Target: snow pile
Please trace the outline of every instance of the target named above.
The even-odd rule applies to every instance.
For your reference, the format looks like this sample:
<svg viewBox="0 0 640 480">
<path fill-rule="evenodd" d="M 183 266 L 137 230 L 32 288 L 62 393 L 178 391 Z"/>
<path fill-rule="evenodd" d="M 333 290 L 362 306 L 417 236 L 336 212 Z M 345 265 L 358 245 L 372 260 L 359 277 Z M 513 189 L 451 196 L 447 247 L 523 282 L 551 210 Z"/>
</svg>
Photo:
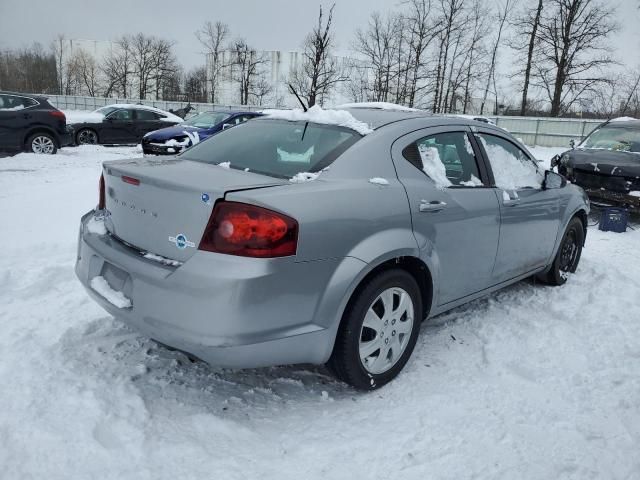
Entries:
<svg viewBox="0 0 640 480">
<path fill-rule="evenodd" d="M 65 115 L 67 124 L 92 123 L 102 123 L 106 117 L 103 114 L 95 112 L 85 111 L 63 110 L 63 112 Z"/>
<path fill-rule="evenodd" d="M 471 187 L 477 187 L 484 186 L 483 182 L 478 178 L 474 175 L 472 174 L 470 179 L 467 181 L 461 181 L 460 184 L 464 186 Z"/>
<path fill-rule="evenodd" d="M 423 170 L 435 183 L 437 187 L 443 189 L 452 185 L 451 181 L 446 177 L 446 169 L 440 158 L 438 149 L 434 147 L 430 147 L 424 144 L 418 144 L 418 148 L 423 165 Z"/>
<path fill-rule="evenodd" d="M 131 307 L 131 301 L 122 292 L 114 290 L 102 276 L 95 276 L 90 283 L 91 288 L 113 305 L 122 309 Z"/>
<path fill-rule="evenodd" d="M 386 110 L 399 111 L 418 112 L 422 110 L 414 108 L 408 107 L 401 105 L 388 102 L 357 102 L 355 103 L 348 103 L 342 104 L 334 108 L 337 109 L 350 109 L 366 108 Z"/>
<path fill-rule="evenodd" d="M 291 121 L 306 121 L 315 123 L 342 126 L 351 129 L 363 135 L 371 134 L 374 131 L 365 123 L 358 120 L 346 110 L 338 110 L 322 109 L 319 105 L 315 105 L 305 112 L 301 109 L 283 110 L 265 110 L 263 113 L 269 118 Z"/>
<path fill-rule="evenodd" d="M 629 194 L 630 196 L 639 197 L 640 197 L 640 191 L 630 191 Z"/>
<path fill-rule="evenodd" d="M 299 172 L 291 178 L 288 180 L 292 183 L 303 183 L 315 180 L 320 176 L 321 172 L 313 173 L 315 172 Z"/>
<path fill-rule="evenodd" d="M 400 377 L 373 394 L 360 394 L 332 379 L 324 368 L 303 365 L 247 370 L 221 369 L 190 361 L 182 353 L 164 348 L 110 316 L 88 296 L 74 275 L 73 267 L 80 216 L 95 206 L 101 161 L 142 155 L 135 148 L 85 146 L 60 149 L 58 156 L 22 154 L 0 160 L 0 236 L 20 240 L 5 242 L 0 260 L 0 459 L 2 479 L 211 479 L 355 479 L 370 471 L 370 479 L 436 479 L 637 479 L 639 470 L 640 408 L 638 392 L 640 373 L 640 251 L 640 230 L 617 234 L 590 228 L 578 270 L 562 288 L 550 287 L 528 280 L 424 322 L 413 354 Z M 42 215 L 42 205 L 56 205 L 56 215 Z M 215 322 L 215 310 L 206 315 Z"/>
<path fill-rule="evenodd" d="M 86 224 L 87 231 L 92 234 L 103 235 L 107 233 L 107 230 L 104 223 L 104 216 L 92 216 Z"/>
<path fill-rule="evenodd" d="M 496 144 L 489 144 L 484 138 L 479 137 L 491 162 L 495 180 L 496 186 L 508 190 L 514 190 L 519 188 L 528 187 L 539 188 L 542 181 L 542 176 L 536 169 L 534 164 L 528 160 L 522 161 L 501 146 Z"/>
<path fill-rule="evenodd" d="M 217 165 L 217 166 L 228 169 L 230 168 L 230 162 L 228 161 L 226 162 L 222 162 L 218 164 Z"/>
<path fill-rule="evenodd" d="M 380 185 L 389 185 L 389 181 L 387 179 L 379 177 L 369 178 L 369 183 Z"/>
</svg>

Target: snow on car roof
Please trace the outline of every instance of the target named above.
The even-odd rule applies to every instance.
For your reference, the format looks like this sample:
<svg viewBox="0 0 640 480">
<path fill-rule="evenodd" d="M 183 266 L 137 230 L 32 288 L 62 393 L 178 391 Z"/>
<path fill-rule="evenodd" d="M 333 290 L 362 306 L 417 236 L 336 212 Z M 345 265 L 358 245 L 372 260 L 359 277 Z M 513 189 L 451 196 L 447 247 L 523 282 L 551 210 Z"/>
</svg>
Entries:
<svg viewBox="0 0 640 480">
<path fill-rule="evenodd" d="M 366 123 L 355 118 L 351 113 L 346 110 L 342 110 L 322 109 L 319 105 L 314 105 L 305 112 L 301 109 L 283 110 L 264 110 L 262 113 L 268 118 L 290 121 L 307 121 L 315 123 L 333 125 L 349 128 L 363 135 L 366 135 L 373 132 L 373 129 Z"/>
<path fill-rule="evenodd" d="M 180 123 L 184 121 L 182 118 L 169 112 L 150 106 L 139 104 L 110 104 L 100 108 L 108 107 L 136 109 L 147 110 L 163 115 L 165 117 L 162 120 Z"/>
<path fill-rule="evenodd" d="M 619 117 L 611 119 L 610 122 L 620 122 L 632 121 L 636 121 L 640 120 L 633 117 L 623 116 L 624 117 Z"/>
<path fill-rule="evenodd" d="M 408 111 L 417 112 L 421 110 L 401 105 L 388 102 L 357 102 L 355 103 L 345 103 L 333 108 L 340 109 L 352 109 L 365 108 L 385 110 Z"/>
</svg>

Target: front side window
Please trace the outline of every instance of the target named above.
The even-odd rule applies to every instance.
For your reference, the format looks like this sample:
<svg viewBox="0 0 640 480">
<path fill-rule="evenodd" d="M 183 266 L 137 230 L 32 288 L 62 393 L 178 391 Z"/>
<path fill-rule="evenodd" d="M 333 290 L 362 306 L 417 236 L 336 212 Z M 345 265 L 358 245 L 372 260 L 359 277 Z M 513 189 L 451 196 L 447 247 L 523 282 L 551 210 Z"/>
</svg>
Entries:
<svg viewBox="0 0 640 480">
<path fill-rule="evenodd" d="M 425 173 L 441 188 L 456 186 L 463 187 L 470 187 L 483 186 L 480 176 L 476 157 L 466 132 L 446 132 L 428 136 L 418 140 L 406 147 L 403 151 L 404 158 Z"/>
<path fill-rule="evenodd" d="M 133 110 L 127 109 L 119 109 L 108 115 L 108 118 L 111 119 L 118 121 L 131 121 L 133 118 Z"/>
<path fill-rule="evenodd" d="M 483 133 L 475 134 L 485 150 L 493 172 L 496 186 L 506 190 L 513 190 L 523 188 L 540 188 L 542 183 L 543 177 L 536 164 L 529 157 L 525 152 L 513 143 L 501 137 Z"/>
<path fill-rule="evenodd" d="M 347 128 L 330 125 L 324 125 L 301 121 L 293 122 L 267 119 L 259 121 L 245 122 L 233 128 L 226 129 L 216 136 L 215 141 L 206 141 L 195 145 L 181 155 L 185 159 L 215 164 L 225 164 L 229 162 L 230 167 L 282 178 L 291 178 L 302 172 L 317 172 L 328 166 L 343 152 L 362 136 Z"/>
<path fill-rule="evenodd" d="M 590 149 L 605 149 L 619 151 L 640 152 L 640 128 L 603 126 L 592 132 L 579 147 Z"/>
</svg>

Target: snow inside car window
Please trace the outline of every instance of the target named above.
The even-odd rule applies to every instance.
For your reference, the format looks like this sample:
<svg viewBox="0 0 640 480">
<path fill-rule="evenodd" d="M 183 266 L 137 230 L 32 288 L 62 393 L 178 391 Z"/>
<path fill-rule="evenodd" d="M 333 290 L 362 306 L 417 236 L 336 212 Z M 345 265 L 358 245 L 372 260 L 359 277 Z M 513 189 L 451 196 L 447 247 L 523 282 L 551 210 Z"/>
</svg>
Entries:
<svg viewBox="0 0 640 480">
<path fill-rule="evenodd" d="M 422 170 L 433 180 L 437 187 L 442 188 L 454 186 L 474 187 L 483 186 L 480 176 L 474 152 L 465 132 L 446 132 L 425 137 L 408 146 L 403 152 L 403 156 L 418 168 Z"/>
<path fill-rule="evenodd" d="M 520 188 L 540 188 L 542 183 L 543 177 L 532 160 L 519 148 L 510 142 L 500 137 L 487 134 L 477 134 L 487 154 L 494 176 L 496 186 L 506 190 L 512 190 Z"/>
</svg>

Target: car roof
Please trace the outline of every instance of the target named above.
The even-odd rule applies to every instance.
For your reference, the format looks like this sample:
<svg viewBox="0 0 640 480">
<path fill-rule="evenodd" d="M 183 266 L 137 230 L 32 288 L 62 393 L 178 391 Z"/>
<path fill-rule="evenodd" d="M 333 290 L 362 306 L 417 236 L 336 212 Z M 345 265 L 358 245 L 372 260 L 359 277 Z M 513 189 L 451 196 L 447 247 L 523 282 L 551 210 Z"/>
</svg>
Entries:
<svg viewBox="0 0 640 480">
<path fill-rule="evenodd" d="M 613 119 L 603 123 L 601 126 L 605 125 L 617 128 L 640 128 L 640 119 L 633 119 L 617 120 Z"/>
<path fill-rule="evenodd" d="M 447 125 L 466 125 L 482 127 L 494 127 L 495 125 L 489 123 L 478 121 L 472 118 L 464 117 L 454 114 L 449 115 L 437 114 L 433 114 L 424 110 L 413 110 L 415 111 L 356 107 L 358 108 L 344 108 L 358 120 L 366 123 L 375 130 L 395 122 L 412 119 L 425 119 L 427 124 L 434 126 Z"/>
<path fill-rule="evenodd" d="M 47 99 L 47 95 L 35 94 L 30 94 L 17 92 L 0 90 L 0 94 L 7 95 L 19 96 L 29 98 L 45 100 Z"/>
<path fill-rule="evenodd" d="M 226 113 L 230 115 L 246 114 L 263 115 L 261 112 L 253 111 L 237 110 L 207 110 L 199 113 Z"/>
</svg>

